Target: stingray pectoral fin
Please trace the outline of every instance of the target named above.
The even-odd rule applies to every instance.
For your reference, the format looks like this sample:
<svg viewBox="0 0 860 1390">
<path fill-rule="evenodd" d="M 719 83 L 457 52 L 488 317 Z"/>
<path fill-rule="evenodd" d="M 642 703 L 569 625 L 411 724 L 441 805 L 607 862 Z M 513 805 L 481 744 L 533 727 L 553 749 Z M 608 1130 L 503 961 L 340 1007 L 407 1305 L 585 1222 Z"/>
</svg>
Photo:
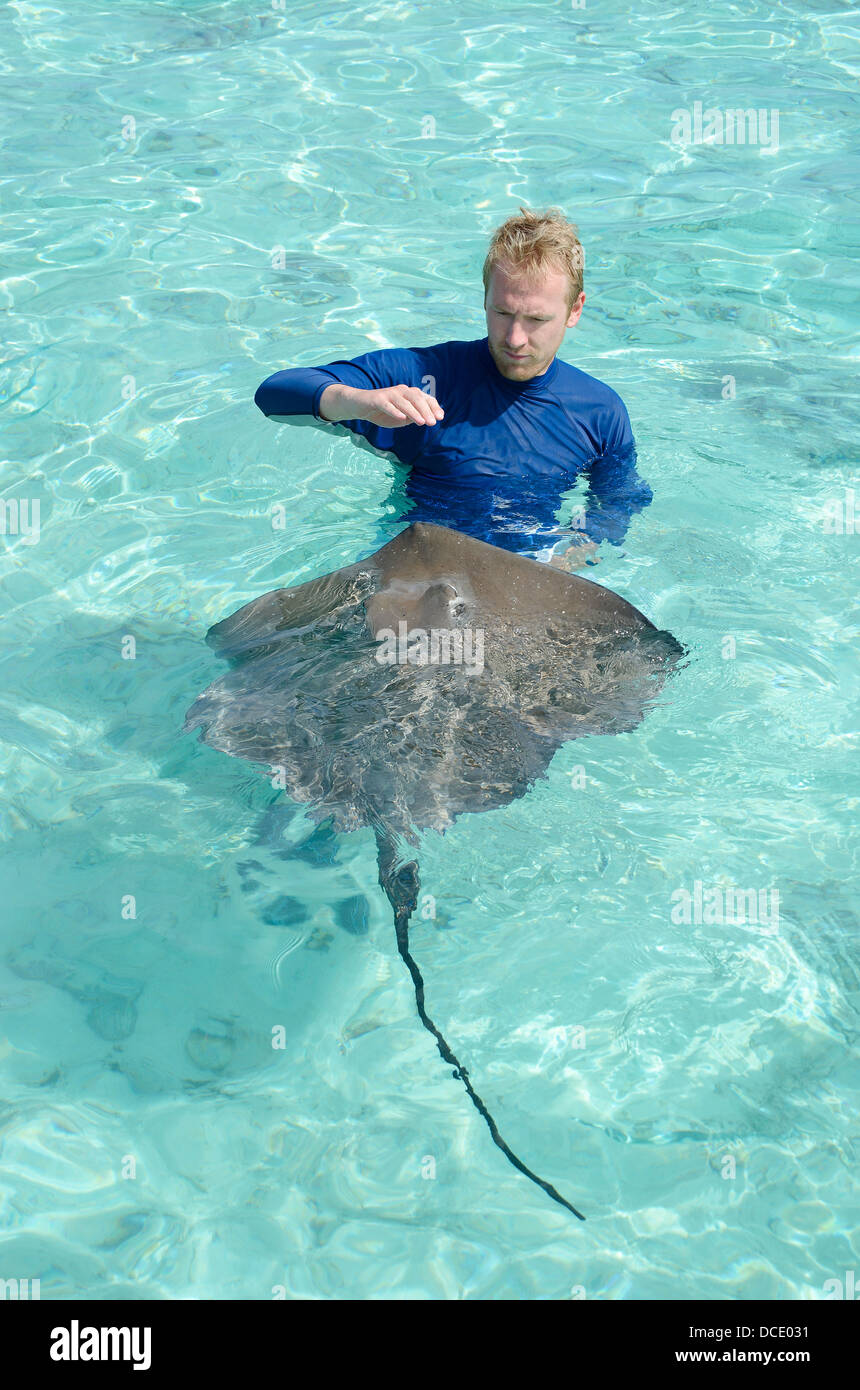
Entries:
<svg viewBox="0 0 860 1390">
<path fill-rule="evenodd" d="M 370 566 L 357 564 L 292 588 L 273 590 L 252 601 L 210 629 L 205 640 L 224 659 L 235 661 L 262 654 L 266 648 L 276 644 L 280 635 L 315 624 L 349 606 L 357 606 L 374 585 L 375 575 Z"/>
</svg>

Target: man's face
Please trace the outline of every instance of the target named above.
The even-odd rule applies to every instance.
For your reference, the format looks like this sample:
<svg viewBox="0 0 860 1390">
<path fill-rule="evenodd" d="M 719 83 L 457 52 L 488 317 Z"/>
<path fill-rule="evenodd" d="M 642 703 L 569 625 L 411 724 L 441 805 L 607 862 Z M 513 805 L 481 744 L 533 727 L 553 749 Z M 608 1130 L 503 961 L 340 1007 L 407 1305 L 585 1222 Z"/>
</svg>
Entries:
<svg viewBox="0 0 860 1390">
<path fill-rule="evenodd" d="M 523 382 L 542 374 L 550 367 L 567 329 L 578 322 L 585 299 L 583 291 L 568 312 L 567 306 L 568 278 L 562 271 L 548 271 L 540 281 L 527 280 L 516 273 L 497 266 L 492 272 L 485 301 L 489 350 L 500 373 L 508 379 Z"/>
</svg>

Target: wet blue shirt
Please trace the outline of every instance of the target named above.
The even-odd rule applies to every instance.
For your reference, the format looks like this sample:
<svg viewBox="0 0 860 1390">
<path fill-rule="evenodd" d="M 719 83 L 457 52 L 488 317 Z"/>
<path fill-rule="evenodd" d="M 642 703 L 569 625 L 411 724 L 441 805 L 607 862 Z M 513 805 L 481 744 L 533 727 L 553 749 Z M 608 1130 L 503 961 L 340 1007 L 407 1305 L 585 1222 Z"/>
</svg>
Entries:
<svg viewBox="0 0 860 1390">
<path fill-rule="evenodd" d="M 619 396 L 607 385 L 556 357 L 545 373 L 526 382 L 510 381 L 498 371 L 486 340 L 453 341 L 422 348 L 385 349 L 318 367 L 288 369 L 274 373 L 258 389 L 254 401 L 266 416 L 284 420 L 304 416 L 338 430 L 319 415 L 320 396 L 333 381 L 366 390 L 401 384 L 415 386 L 435 396 L 446 414 L 433 426 L 412 424 L 393 429 L 354 419 L 339 425 L 409 467 L 409 476 L 395 503 L 399 521 L 430 521 L 458 529 L 502 547 L 527 553 L 557 543 L 574 514 L 575 532 L 567 536 L 621 544 L 632 515 L 650 502 L 653 493 L 636 471 L 634 441 L 627 412 Z M 588 489 L 581 499 L 573 498 L 558 524 L 555 519 L 565 493 L 584 473 Z"/>
</svg>

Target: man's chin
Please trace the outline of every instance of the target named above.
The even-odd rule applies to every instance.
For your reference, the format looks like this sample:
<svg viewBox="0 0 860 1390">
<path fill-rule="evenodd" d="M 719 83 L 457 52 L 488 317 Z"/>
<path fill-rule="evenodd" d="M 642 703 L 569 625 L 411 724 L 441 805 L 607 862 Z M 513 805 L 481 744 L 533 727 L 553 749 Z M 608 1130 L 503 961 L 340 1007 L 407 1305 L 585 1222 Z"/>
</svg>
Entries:
<svg viewBox="0 0 860 1390">
<path fill-rule="evenodd" d="M 531 356 L 520 361 L 508 356 L 505 351 L 498 353 L 491 353 L 498 369 L 503 376 L 515 380 L 526 380 L 539 374 L 541 369 L 536 367 L 534 360 Z"/>
</svg>

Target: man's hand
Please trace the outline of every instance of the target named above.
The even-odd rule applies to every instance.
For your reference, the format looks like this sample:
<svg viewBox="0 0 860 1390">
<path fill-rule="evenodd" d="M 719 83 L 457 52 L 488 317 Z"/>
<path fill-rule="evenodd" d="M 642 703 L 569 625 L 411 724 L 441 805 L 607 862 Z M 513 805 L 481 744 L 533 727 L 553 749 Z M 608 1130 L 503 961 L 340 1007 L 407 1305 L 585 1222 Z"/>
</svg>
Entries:
<svg viewBox="0 0 860 1390">
<path fill-rule="evenodd" d="M 586 539 L 573 544 L 562 554 L 555 554 L 549 559 L 549 564 L 568 572 L 572 572 L 589 564 L 598 563 L 597 544 Z"/>
<path fill-rule="evenodd" d="M 399 385 L 373 390 L 365 390 L 332 383 L 322 394 L 319 404 L 319 414 L 331 423 L 352 419 L 363 420 L 386 428 L 397 428 L 412 424 L 431 425 L 444 418 L 444 412 L 434 397 L 415 387 Z"/>
</svg>

